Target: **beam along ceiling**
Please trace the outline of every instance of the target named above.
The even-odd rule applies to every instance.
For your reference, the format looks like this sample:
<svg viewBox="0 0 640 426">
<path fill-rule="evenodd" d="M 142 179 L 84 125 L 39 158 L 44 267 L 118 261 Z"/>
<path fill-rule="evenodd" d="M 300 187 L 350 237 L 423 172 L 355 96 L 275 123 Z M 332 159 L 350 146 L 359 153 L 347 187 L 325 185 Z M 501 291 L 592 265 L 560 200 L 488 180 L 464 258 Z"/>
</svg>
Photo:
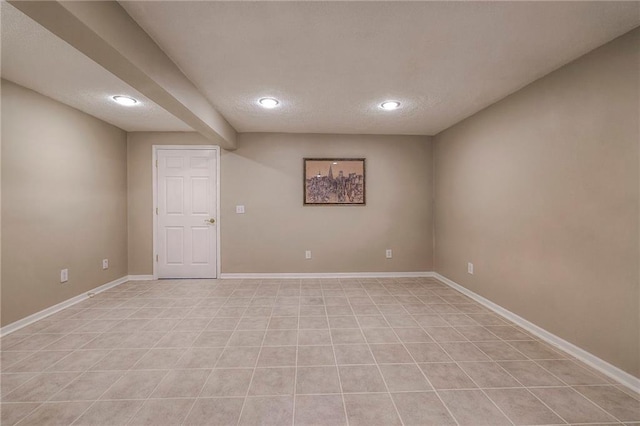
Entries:
<svg viewBox="0 0 640 426">
<path fill-rule="evenodd" d="M 639 2 L 270 2 L 122 1 L 122 6 L 161 47 L 238 131 L 392 134 L 435 134 L 578 57 L 640 25 Z M 263 110 L 254 103 L 260 96 L 274 96 L 282 102 L 278 108 Z M 390 113 L 377 107 L 385 98 L 402 101 L 401 108 Z"/>
<path fill-rule="evenodd" d="M 1 1 L 0 5 L 1 33 L 2 77 L 52 98 L 87 113 L 127 131 L 193 131 L 190 127 L 151 101 L 132 87 L 125 83 L 41 26 L 8 3 Z M 112 95 L 129 95 L 140 101 L 134 108 L 124 108 L 111 101 Z"/>
</svg>

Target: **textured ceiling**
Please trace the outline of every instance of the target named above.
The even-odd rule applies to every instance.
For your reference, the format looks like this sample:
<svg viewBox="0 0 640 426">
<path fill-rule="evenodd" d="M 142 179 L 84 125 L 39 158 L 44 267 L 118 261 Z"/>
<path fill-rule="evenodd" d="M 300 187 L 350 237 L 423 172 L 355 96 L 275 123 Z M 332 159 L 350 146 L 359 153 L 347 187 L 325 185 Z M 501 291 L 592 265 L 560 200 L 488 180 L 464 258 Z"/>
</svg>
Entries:
<svg viewBox="0 0 640 426">
<path fill-rule="evenodd" d="M 171 2 L 126 1 L 120 4 L 155 40 L 239 132 L 257 131 L 390 134 L 435 134 L 557 68 L 640 24 L 639 3 L 578 2 Z M 282 107 L 264 111 L 254 104 L 260 96 L 274 96 L 282 100 Z M 401 100 L 403 108 L 392 113 L 381 111 L 376 104 L 388 98 Z"/>
<path fill-rule="evenodd" d="M 1 26 L 1 53 L 2 59 L 1 76 L 87 113 L 127 131 L 157 130 L 162 131 L 188 131 L 192 129 L 119 79 L 7 3 L 3 1 L 0 4 Z M 128 108 L 117 105 L 110 100 L 111 95 L 122 94 L 131 96 L 141 101 L 138 105 Z"/>
</svg>

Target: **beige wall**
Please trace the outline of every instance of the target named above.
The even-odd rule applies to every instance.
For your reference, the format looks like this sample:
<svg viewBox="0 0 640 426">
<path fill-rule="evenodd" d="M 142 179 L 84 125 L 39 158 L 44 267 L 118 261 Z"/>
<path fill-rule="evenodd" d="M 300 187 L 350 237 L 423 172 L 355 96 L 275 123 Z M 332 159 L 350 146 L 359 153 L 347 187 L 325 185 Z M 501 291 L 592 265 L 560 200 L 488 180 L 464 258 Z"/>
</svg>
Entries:
<svg viewBox="0 0 640 426">
<path fill-rule="evenodd" d="M 111 281 L 127 275 L 126 194 L 126 134 L 121 130 L 81 112 L 24 88 L 2 80 L 2 225 L 2 305 L 1 324 L 5 325 Z M 60 271 L 69 268 L 69 282 L 59 283 Z M 110 264 L 109 270 L 102 270 L 101 260 L 108 257 Z"/>
<path fill-rule="evenodd" d="M 361 272 L 384 271 L 430 271 L 432 267 L 432 197 L 431 142 L 427 137 L 328 135 L 240 134 L 237 151 L 226 153 L 222 159 L 222 272 Z M 366 206 L 350 207 L 303 206 L 303 157 L 366 157 Z M 235 204 L 245 204 L 246 215 L 235 215 Z M 393 249 L 394 259 L 385 259 L 385 248 Z M 304 260 L 305 249 L 312 250 L 313 260 Z"/>
<path fill-rule="evenodd" d="M 426 271 L 432 270 L 432 196 L 431 145 L 428 137 L 388 136 L 269 134 L 240 134 L 238 141 L 238 150 L 231 152 L 223 151 L 221 158 L 221 216 L 220 221 L 222 266 L 220 272 L 227 273 Z M 207 144 L 205 140 L 196 135 L 183 133 L 130 133 L 128 142 L 129 202 L 129 274 L 152 274 L 152 211 L 151 148 L 153 144 Z M 367 207 L 314 207 L 302 205 L 302 158 L 307 157 L 367 157 Z M 385 248 L 394 249 L 394 259 L 384 259 Z M 236 204 L 245 205 L 246 213 L 242 215 L 235 214 Z M 312 249 L 313 260 L 305 260 L 303 252 Z"/>
<path fill-rule="evenodd" d="M 635 30 L 545 77 L 487 109 L 441 133 L 435 139 L 435 209 L 436 271 L 534 323 L 636 376 L 640 374 L 639 329 L 639 60 L 640 30 Z M 475 263 L 475 275 L 466 274 L 467 262 Z"/>
</svg>

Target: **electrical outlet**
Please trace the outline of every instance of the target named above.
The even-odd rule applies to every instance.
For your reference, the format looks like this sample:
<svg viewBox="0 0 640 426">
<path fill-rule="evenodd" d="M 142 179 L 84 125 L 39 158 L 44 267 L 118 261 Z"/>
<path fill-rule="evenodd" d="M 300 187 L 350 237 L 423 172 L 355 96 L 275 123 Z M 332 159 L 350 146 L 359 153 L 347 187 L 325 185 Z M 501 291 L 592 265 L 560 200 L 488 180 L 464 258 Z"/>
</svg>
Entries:
<svg viewBox="0 0 640 426">
<path fill-rule="evenodd" d="M 469 261 L 467 271 L 468 273 L 473 275 L 474 273 L 474 267 L 473 263 L 470 263 Z"/>
<path fill-rule="evenodd" d="M 245 206 L 243 205 L 236 205 L 236 213 L 239 214 L 244 214 L 245 212 Z"/>
<path fill-rule="evenodd" d="M 392 250 L 393 249 L 386 249 L 385 255 L 387 259 L 391 259 L 393 257 Z"/>
<path fill-rule="evenodd" d="M 102 269 L 104 270 L 108 269 L 109 265 L 109 263 L 108 259 L 103 259 L 102 262 Z"/>
<path fill-rule="evenodd" d="M 60 272 L 60 282 L 63 283 L 68 281 L 68 269 L 62 269 Z"/>
<path fill-rule="evenodd" d="M 306 250 L 305 253 L 305 259 L 310 259 L 312 258 L 312 254 L 310 250 Z"/>
</svg>

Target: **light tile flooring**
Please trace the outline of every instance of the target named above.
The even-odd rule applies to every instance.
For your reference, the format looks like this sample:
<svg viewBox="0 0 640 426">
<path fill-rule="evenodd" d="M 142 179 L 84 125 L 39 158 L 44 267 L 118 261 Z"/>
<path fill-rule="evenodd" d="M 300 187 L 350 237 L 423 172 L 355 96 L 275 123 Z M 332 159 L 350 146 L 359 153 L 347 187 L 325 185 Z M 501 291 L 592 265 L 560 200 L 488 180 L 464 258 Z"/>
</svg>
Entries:
<svg viewBox="0 0 640 426">
<path fill-rule="evenodd" d="M 1 425 L 181 425 L 417 425 L 630 424 L 640 421 L 640 397 L 504 320 L 458 292 L 431 278 L 405 278 L 401 279 L 253 280 L 128 282 L 2 338 Z"/>
</svg>

